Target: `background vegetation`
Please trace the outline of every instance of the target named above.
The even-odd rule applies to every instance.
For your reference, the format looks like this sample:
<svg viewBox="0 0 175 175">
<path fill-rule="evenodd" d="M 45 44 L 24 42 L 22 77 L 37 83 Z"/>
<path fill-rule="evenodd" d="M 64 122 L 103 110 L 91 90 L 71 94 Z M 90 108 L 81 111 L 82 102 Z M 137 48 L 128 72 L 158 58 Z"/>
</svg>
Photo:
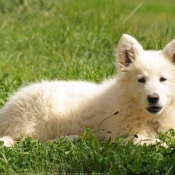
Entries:
<svg viewBox="0 0 175 175">
<path fill-rule="evenodd" d="M 143 1 L 137 0 L 60 0 L 0 0 L 0 107 L 6 102 L 9 95 L 21 86 L 25 86 L 31 82 L 40 81 L 43 79 L 53 80 L 60 79 L 67 80 L 72 79 L 91 80 L 89 81 L 99 82 L 103 79 L 116 74 L 114 63 L 114 51 L 117 45 L 119 39 L 123 33 L 127 33 L 137 38 L 146 49 L 160 49 L 169 41 L 175 38 L 175 8 L 173 0 L 162 1 L 158 0 L 148 0 Z M 23 140 L 12 148 L 8 148 L 0 147 L 0 173 L 13 174 L 19 173 L 26 174 L 38 173 L 45 174 L 51 173 L 56 174 L 63 172 L 66 173 L 79 173 L 84 174 L 89 173 L 96 174 L 100 173 L 109 174 L 175 174 L 175 160 L 174 149 L 168 149 L 158 145 L 154 146 L 136 146 L 131 143 L 127 145 L 122 145 L 122 138 L 116 139 L 112 145 L 109 141 L 99 142 L 95 136 L 92 136 L 90 140 L 85 138 L 75 142 L 59 139 L 57 143 L 42 144 L 29 138 Z M 170 138 L 166 141 L 172 148 L 174 147 L 173 130 L 170 134 L 163 134 L 159 136 L 163 139 L 166 137 Z"/>
</svg>

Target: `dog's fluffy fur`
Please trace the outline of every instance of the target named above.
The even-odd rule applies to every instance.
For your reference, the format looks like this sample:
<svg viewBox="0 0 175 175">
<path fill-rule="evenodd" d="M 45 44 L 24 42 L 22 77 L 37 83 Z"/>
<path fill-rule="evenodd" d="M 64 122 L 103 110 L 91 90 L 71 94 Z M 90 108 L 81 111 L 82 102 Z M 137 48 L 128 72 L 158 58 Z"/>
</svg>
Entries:
<svg viewBox="0 0 175 175">
<path fill-rule="evenodd" d="M 142 141 L 149 144 L 160 140 L 156 139 L 158 129 L 165 131 L 171 128 L 175 129 L 175 44 L 175 40 L 171 41 L 162 51 L 145 51 L 135 38 L 125 34 L 120 39 L 117 49 L 117 59 L 116 64 L 118 72 L 118 76 L 99 84 L 87 82 L 69 81 L 58 81 L 37 83 L 21 89 L 18 92 L 11 96 L 9 100 L 0 111 L 0 138 L 6 146 L 13 145 L 15 141 L 19 140 L 21 136 L 27 137 L 30 136 L 43 142 L 63 136 L 81 135 L 88 126 L 92 132 L 98 130 L 97 135 L 102 139 L 111 136 L 115 138 L 125 134 L 138 135 L 134 140 L 135 143 Z M 109 118 L 107 118 L 117 111 L 120 113 Z M 149 142 L 143 140 L 149 138 Z M 110 134 L 105 131 L 110 131 Z"/>
</svg>

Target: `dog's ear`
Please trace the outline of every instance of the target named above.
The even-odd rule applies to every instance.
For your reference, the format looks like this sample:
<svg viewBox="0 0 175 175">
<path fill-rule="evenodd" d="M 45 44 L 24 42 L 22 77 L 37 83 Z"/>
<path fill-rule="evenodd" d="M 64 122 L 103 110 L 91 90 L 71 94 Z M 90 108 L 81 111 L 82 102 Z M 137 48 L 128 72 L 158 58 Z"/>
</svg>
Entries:
<svg viewBox="0 0 175 175">
<path fill-rule="evenodd" d="M 123 34 L 118 44 L 116 52 L 117 54 L 116 53 L 117 59 L 117 65 L 116 65 L 118 69 L 119 72 L 118 73 L 121 71 L 124 72 L 128 66 L 129 66 L 131 62 L 135 60 L 138 55 L 143 49 L 142 47 L 137 40 L 129 35 L 125 34 Z"/>
<path fill-rule="evenodd" d="M 170 59 L 170 60 L 174 65 L 175 63 L 175 39 L 173 40 L 166 45 L 163 50 L 163 53 L 166 58 Z"/>
</svg>

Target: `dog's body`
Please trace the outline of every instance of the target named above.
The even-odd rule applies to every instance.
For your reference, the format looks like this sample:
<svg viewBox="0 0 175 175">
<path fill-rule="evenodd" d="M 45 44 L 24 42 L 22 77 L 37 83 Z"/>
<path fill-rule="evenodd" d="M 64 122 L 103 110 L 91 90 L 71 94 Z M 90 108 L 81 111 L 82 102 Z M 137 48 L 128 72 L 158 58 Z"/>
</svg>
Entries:
<svg viewBox="0 0 175 175">
<path fill-rule="evenodd" d="M 106 81 L 101 84 L 97 84 L 85 82 L 72 81 L 68 82 L 64 81 L 42 82 L 37 84 L 33 84 L 22 89 L 12 96 L 1 110 L 0 115 L 1 119 L 0 124 L 0 138 L 6 146 L 13 145 L 15 141 L 19 140 L 21 136 L 27 137 L 31 136 L 44 142 L 52 139 L 56 139 L 58 136 L 81 135 L 87 127 L 91 128 L 91 132 L 96 131 L 100 139 L 110 136 L 115 138 L 125 134 L 138 135 L 133 141 L 136 143 L 148 138 L 152 139 L 145 143 L 154 143 L 159 140 L 156 139 L 158 129 L 166 131 L 171 128 L 175 129 L 175 41 L 170 42 L 162 51 L 144 51 L 139 43 L 135 39 L 128 35 L 123 35 L 117 47 L 118 69 L 118 77 Z M 116 111 L 120 113 L 111 117 Z M 111 131 L 110 135 L 107 131 Z"/>
</svg>

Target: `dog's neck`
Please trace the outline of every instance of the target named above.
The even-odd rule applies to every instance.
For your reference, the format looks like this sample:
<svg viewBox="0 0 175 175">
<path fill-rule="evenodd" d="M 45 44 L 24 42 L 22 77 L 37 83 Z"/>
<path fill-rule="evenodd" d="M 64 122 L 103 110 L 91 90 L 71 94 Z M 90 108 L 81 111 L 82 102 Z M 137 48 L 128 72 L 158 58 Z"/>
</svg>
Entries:
<svg viewBox="0 0 175 175">
<path fill-rule="evenodd" d="M 157 121 L 153 121 L 153 128 L 156 134 L 160 134 L 158 133 L 159 131 L 158 132 L 159 129 L 159 122 Z"/>
<path fill-rule="evenodd" d="M 150 126 L 152 126 L 152 129 L 156 135 L 157 135 L 159 131 L 158 132 L 159 128 L 159 123 L 156 119 L 155 121 L 148 121 L 147 125 L 148 124 Z"/>
</svg>

